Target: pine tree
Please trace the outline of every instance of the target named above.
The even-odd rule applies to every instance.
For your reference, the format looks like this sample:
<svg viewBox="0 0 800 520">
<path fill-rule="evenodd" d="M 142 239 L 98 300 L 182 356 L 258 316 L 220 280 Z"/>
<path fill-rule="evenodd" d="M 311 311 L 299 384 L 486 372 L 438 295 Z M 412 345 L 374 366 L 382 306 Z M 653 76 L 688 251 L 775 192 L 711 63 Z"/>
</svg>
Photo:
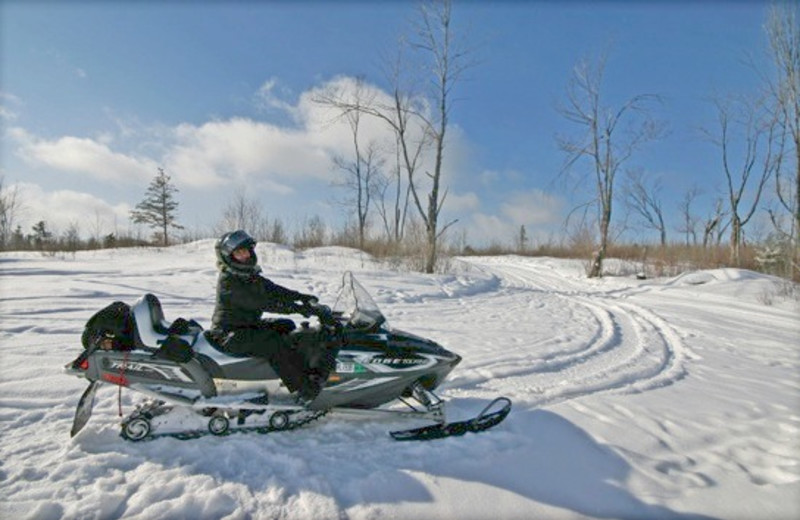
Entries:
<svg viewBox="0 0 800 520">
<path fill-rule="evenodd" d="M 527 250 L 529 241 L 525 226 L 521 224 L 517 240 L 517 248 L 519 253 L 525 253 Z"/>
<path fill-rule="evenodd" d="M 47 225 L 45 221 L 40 221 L 32 227 L 33 234 L 30 236 L 36 248 L 40 250 L 44 250 L 45 246 L 51 241 L 52 237 L 52 233 L 47 229 Z"/>
<path fill-rule="evenodd" d="M 169 228 L 182 229 L 184 228 L 176 223 L 176 212 L 178 204 L 174 197 L 178 190 L 170 181 L 170 177 L 165 173 L 163 169 L 159 168 L 159 173 L 153 180 L 146 191 L 145 198 L 137 205 L 135 210 L 131 211 L 131 217 L 134 223 L 143 223 L 156 230 L 161 239 L 161 243 L 165 246 L 169 246 Z"/>
</svg>

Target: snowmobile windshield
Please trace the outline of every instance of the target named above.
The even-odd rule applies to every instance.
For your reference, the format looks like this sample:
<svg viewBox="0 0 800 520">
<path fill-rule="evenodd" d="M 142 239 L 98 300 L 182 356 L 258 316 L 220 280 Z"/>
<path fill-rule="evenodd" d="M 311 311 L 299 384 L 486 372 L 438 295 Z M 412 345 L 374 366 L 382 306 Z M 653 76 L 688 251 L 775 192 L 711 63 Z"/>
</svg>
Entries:
<svg viewBox="0 0 800 520">
<path fill-rule="evenodd" d="M 333 308 L 334 312 L 346 318 L 349 326 L 359 329 L 373 329 L 385 324 L 386 320 L 377 305 L 367 291 L 355 278 L 351 272 L 346 272 L 343 277 L 343 284 Z"/>
</svg>

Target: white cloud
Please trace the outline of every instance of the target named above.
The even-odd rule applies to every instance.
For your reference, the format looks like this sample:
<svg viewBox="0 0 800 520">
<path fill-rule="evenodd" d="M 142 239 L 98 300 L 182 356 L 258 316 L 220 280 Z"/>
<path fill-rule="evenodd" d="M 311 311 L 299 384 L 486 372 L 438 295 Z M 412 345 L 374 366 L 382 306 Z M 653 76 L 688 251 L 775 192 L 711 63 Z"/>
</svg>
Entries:
<svg viewBox="0 0 800 520">
<path fill-rule="evenodd" d="M 501 211 L 514 225 L 539 226 L 556 224 L 563 220 L 562 212 L 563 202 L 560 198 L 539 190 L 535 189 L 525 192 L 518 192 L 512 195 L 510 199 L 501 205 Z"/>
<path fill-rule="evenodd" d="M 285 110 L 296 124 L 288 126 L 241 117 L 195 124 L 184 123 L 170 128 L 159 126 L 147 130 L 138 125 L 120 125 L 117 118 L 118 132 L 99 132 L 90 137 L 66 136 L 49 139 L 34 135 L 20 127 L 9 128 L 6 133 L 18 156 L 34 168 L 28 178 L 32 179 L 36 169 L 54 171 L 106 181 L 97 185 L 97 193 L 121 182 L 144 184 L 150 181 L 159 167 L 163 167 L 179 188 L 205 190 L 223 188 L 228 185 L 253 186 L 262 191 L 285 196 L 309 189 L 309 183 L 323 191 L 329 190 L 334 155 L 347 156 L 352 153 L 352 136 L 345 120 L 335 118 L 331 111 L 313 101 L 316 89 L 303 93 L 294 106 L 281 102 L 277 95 L 280 87 L 274 79 L 263 84 L 259 94 L 264 102 Z M 365 141 L 385 139 L 390 135 L 385 125 L 372 117 L 362 121 L 361 136 Z M 334 85 L 346 92 L 354 87 L 356 81 L 346 78 L 336 78 Z M 119 149 L 116 138 L 123 140 L 129 149 L 147 150 L 146 155 L 134 155 Z M 373 87 L 369 87 L 371 96 L 385 95 Z M 319 89 L 328 88 L 331 84 L 323 84 Z"/>
<path fill-rule="evenodd" d="M 156 162 L 147 158 L 136 158 L 111 150 L 107 144 L 88 138 L 68 136 L 53 140 L 40 139 L 19 128 L 9 130 L 9 134 L 19 142 L 18 152 L 23 159 L 32 164 L 51 168 L 67 172 L 88 175 L 94 178 L 110 182 L 136 182 L 150 179 L 154 176 L 158 166 Z"/>
<path fill-rule="evenodd" d="M 356 104 L 356 100 L 363 105 L 391 107 L 393 102 L 390 96 L 376 86 L 365 82 L 359 83 L 354 77 L 340 76 L 305 92 L 301 95 L 293 112 L 295 120 L 312 136 L 314 144 L 340 153 L 352 153 L 352 131 L 346 118 L 341 118 L 338 110 L 315 101 L 321 97 L 334 96 Z M 386 146 L 394 141 L 394 137 L 386 122 L 372 116 L 363 115 L 359 122 L 359 141 L 363 144 L 372 142 Z M 413 134 L 408 137 L 414 139 Z"/>
<path fill-rule="evenodd" d="M 18 106 L 22 105 L 22 100 L 18 97 L 5 91 L 0 91 L 0 120 L 5 120 L 9 122 L 15 121 L 18 117 L 18 113 L 9 106 Z"/>
<path fill-rule="evenodd" d="M 301 131 L 287 130 L 268 124 L 242 118 L 236 118 L 231 120 L 209 122 L 199 126 L 184 124 L 177 127 L 173 134 L 175 141 L 164 157 L 165 169 L 178 182 L 197 187 L 216 186 L 232 180 L 239 181 L 254 179 L 269 184 L 280 192 L 289 191 L 287 181 L 295 180 L 299 177 L 322 178 L 328 176 L 330 169 L 330 160 L 324 149 L 313 146 L 308 134 Z"/>
<path fill-rule="evenodd" d="M 335 110 L 314 101 L 324 91 L 333 89 L 340 95 L 353 98 L 357 88 L 361 88 L 362 99 L 390 107 L 393 98 L 377 87 L 342 75 L 304 92 L 293 102 L 286 102 L 289 96 L 276 79 L 267 80 L 256 95 L 265 106 L 280 109 L 290 119 L 277 122 L 238 117 L 172 126 L 152 125 L 148 127 L 135 120 L 129 122 L 106 112 L 115 130 L 99 130 L 90 136 L 39 137 L 18 126 L 6 130 L 9 146 L 32 167 L 26 179 L 33 180 L 37 172 L 65 173 L 64 182 L 89 178 L 104 181 L 95 183 L 92 192 L 99 195 L 124 183 L 144 186 L 151 181 L 159 167 L 163 167 L 179 189 L 192 196 L 191 201 L 203 195 L 216 196 L 233 186 L 245 186 L 265 197 L 277 195 L 280 203 L 296 208 L 302 195 L 302 210 L 307 211 L 308 204 L 330 198 L 330 183 L 334 177 L 333 157 L 353 155 L 352 131 L 346 119 L 338 116 Z M 467 191 L 456 193 L 455 188 L 469 171 L 463 158 L 469 153 L 469 146 L 460 129 L 454 127 L 449 134 L 445 175 L 443 188 L 452 188 L 446 204 L 448 213 L 476 211 L 480 206 L 479 195 Z M 394 144 L 394 136 L 384 120 L 365 116 L 360 120 L 359 137 L 362 145 L 375 142 L 388 152 Z M 429 162 L 420 166 L 420 183 L 427 177 L 421 172 L 430 171 Z M 205 214 L 197 218 L 198 224 L 207 224 Z M 50 198 L 52 203 L 66 201 L 62 198 Z"/>
<path fill-rule="evenodd" d="M 11 110 L 4 106 L 0 105 L 0 120 L 14 121 L 18 117 L 17 113 Z"/>
<path fill-rule="evenodd" d="M 473 192 L 462 194 L 458 194 L 451 191 L 447 195 L 444 206 L 448 213 L 457 213 L 477 210 L 480 206 L 480 200 L 477 194 Z"/>
<path fill-rule="evenodd" d="M 6 102 L 21 103 L 22 101 L 19 97 L 15 95 L 8 92 L 2 91 L 0 91 L 0 99 L 4 102 Z"/>
<path fill-rule="evenodd" d="M 295 123 L 292 128 L 246 118 L 212 121 L 199 125 L 181 124 L 172 131 L 173 140 L 163 158 L 165 168 L 178 182 L 197 187 L 218 186 L 231 181 L 244 182 L 255 180 L 265 189 L 280 193 L 289 193 L 300 180 L 330 180 L 334 156 L 348 156 L 353 153 L 352 132 L 346 119 L 339 117 L 337 111 L 314 101 L 324 92 L 335 91 L 340 95 L 353 97 L 357 84 L 354 78 L 338 77 L 300 95 L 295 106 L 285 102 L 274 91 L 281 88 L 275 79 L 270 79 L 262 85 L 257 96 L 263 105 L 285 111 Z M 385 146 L 394 139 L 385 122 L 373 117 L 363 116 L 360 122 L 359 137 L 361 144 L 373 142 Z M 362 102 L 367 99 L 389 104 L 389 97 L 374 86 L 363 84 Z"/>
<path fill-rule="evenodd" d="M 270 110 L 275 109 L 286 112 L 292 111 L 293 107 L 284 99 L 291 95 L 291 90 L 280 84 L 277 78 L 270 78 L 262 84 L 255 96 L 255 103 L 257 108 L 265 110 Z"/>
<path fill-rule="evenodd" d="M 140 135 L 160 136 L 158 144 L 142 142 L 150 151 L 150 156 L 138 156 L 113 149 L 114 136 L 107 132 L 98 134 L 97 138 L 73 136 L 47 139 L 30 134 L 22 128 L 11 129 L 8 133 L 17 143 L 17 153 L 30 164 L 107 181 L 148 182 L 162 165 L 179 185 L 200 188 L 218 187 L 230 182 L 245 183 L 255 181 L 266 190 L 284 194 L 292 192 L 303 180 L 330 180 L 334 155 L 348 157 L 353 153 L 352 132 L 346 119 L 337 116 L 337 111 L 314 101 L 324 91 L 334 91 L 346 98 L 352 98 L 360 87 L 361 100 L 390 106 L 392 100 L 386 93 L 373 85 L 342 76 L 300 94 L 295 106 L 283 101 L 277 80 L 271 79 L 263 84 L 256 95 L 265 105 L 285 111 L 295 123 L 293 128 L 242 117 L 211 121 L 198 125 L 185 123 L 166 130 L 161 126 L 148 133 L 138 130 L 135 134 L 125 135 L 125 127 L 120 127 L 120 137 L 130 140 Z M 387 149 L 395 140 L 386 122 L 374 117 L 363 116 L 360 121 L 359 138 L 362 144 L 375 143 Z M 459 129 L 452 129 L 448 164 L 457 165 L 462 146 Z"/>
<path fill-rule="evenodd" d="M 68 190 L 46 191 L 39 185 L 30 183 L 18 183 L 18 195 L 22 208 L 21 214 L 19 218 L 23 233 L 29 233 L 35 223 L 44 220 L 52 232 L 63 233 L 73 224 L 77 225 L 82 236 L 86 237 L 96 234 L 100 236 L 119 231 L 116 227 L 128 223 L 131 207 L 126 203 L 112 204 L 91 194 Z"/>
<path fill-rule="evenodd" d="M 484 212 L 474 211 L 461 220 L 459 226 L 467 231 L 467 240 L 471 245 L 484 246 L 493 244 L 506 245 L 513 245 L 519 234 L 521 226 L 525 226 L 527 235 L 533 242 L 545 240 L 562 224 L 564 218 L 562 214 L 563 202 L 560 198 L 536 189 L 513 194 L 508 200 L 499 206 L 497 213 L 491 214 Z M 481 204 L 478 196 L 472 193 L 461 197 L 464 206 L 460 209 L 467 211 L 477 209 Z M 448 210 L 451 202 L 448 198 Z"/>
<path fill-rule="evenodd" d="M 515 227 L 505 219 L 495 215 L 489 215 L 482 213 L 473 213 L 466 225 L 467 233 L 467 240 L 469 244 L 481 246 L 492 244 L 506 245 L 511 243 L 513 237 L 515 232 Z"/>
</svg>

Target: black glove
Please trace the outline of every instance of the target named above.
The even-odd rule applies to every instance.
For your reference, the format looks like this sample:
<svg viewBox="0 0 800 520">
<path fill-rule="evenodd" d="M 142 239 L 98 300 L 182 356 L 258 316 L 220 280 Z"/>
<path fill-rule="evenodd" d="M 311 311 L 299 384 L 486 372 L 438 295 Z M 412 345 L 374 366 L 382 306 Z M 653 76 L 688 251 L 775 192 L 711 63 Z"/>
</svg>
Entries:
<svg viewBox="0 0 800 520">
<path fill-rule="evenodd" d="M 318 305 L 315 309 L 315 314 L 323 325 L 336 327 L 340 325 L 338 320 L 335 317 L 330 307 L 325 305 Z"/>
<path fill-rule="evenodd" d="M 300 299 L 304 304 L 312 306 L 316 305 L 319 301 L 317 297 L 312 295 L 302 295 Z"/>
<path fill-rule="evenodd" d="M 313 315 L 313 309 L 309 306 L 304 304 L 302 305 L 296 305 L 295 312 L 307 318 Z"/>
</svg>

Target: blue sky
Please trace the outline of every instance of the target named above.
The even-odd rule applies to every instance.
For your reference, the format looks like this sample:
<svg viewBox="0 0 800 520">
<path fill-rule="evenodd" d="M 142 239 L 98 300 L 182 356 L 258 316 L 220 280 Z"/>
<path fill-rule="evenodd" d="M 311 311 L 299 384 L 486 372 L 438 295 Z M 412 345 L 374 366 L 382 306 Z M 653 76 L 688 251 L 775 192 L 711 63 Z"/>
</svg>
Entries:
<svg viewBox="0 0 800 520">
<path fill-rule="evenodd" d="M 0 0 L 0 121 L 3 135 L 0 167 L 6 186 L 18 184 L 26 205 L 20 221 L 25 230 L 42 218 L 58 231 L 77 221 L 83 233 L 128 229 L 127 216 L 160 166 L 165 168 L 179 189 L 179 221 L 189 229 L 207 233 L 221 219 L 222 209 L 238 189 L 262 204 L 265 213 L 289 223 L 318 215 L 335 225 L 343 219 L 330 159 L 333 153 L 348 153 L 346 132 L 323 124 L 320 113 L 308 101 L 310 91 L 360 75 L 377 91 L 388 89 L 384 66 L 417 15 L 415 2 L 214 2 L 57 2 Z M 446 219 L 460 219 L 454 230 L 472 242 L 510 242 L 521 225 L 540 240 L 561 230 L 568 211 L 587 198 L 587 192 L 559 180 L 564 157 L 554 137 L 571 129 L 556 109 L 576 62 L 609 48 L 603 93 L 612 105 L 640 93 L 660 94 L 665 101 L 654 114 L 669 124 L 670 135 L 645 147 L 629 164 L 662 179 L 664 206 L 676 217 L 678 200 L 695 183 L 704 190 L 699 204 L 711 205 L 723 183 L 718 150 L 701 138 L 699 128 L 714 128 L 714 113 L 708 98 L 715 94 L 756 94 L 760 80 L 749 59 L 766 70 L 764 26 L 767 4 L 758 2 L 662 2 L 454 2 L 455 30 L 472 48 L 477 63 L 455 87 L 448 156 Z M 639 236 L 654 240 L 652 231 Z"/>
</svg>

